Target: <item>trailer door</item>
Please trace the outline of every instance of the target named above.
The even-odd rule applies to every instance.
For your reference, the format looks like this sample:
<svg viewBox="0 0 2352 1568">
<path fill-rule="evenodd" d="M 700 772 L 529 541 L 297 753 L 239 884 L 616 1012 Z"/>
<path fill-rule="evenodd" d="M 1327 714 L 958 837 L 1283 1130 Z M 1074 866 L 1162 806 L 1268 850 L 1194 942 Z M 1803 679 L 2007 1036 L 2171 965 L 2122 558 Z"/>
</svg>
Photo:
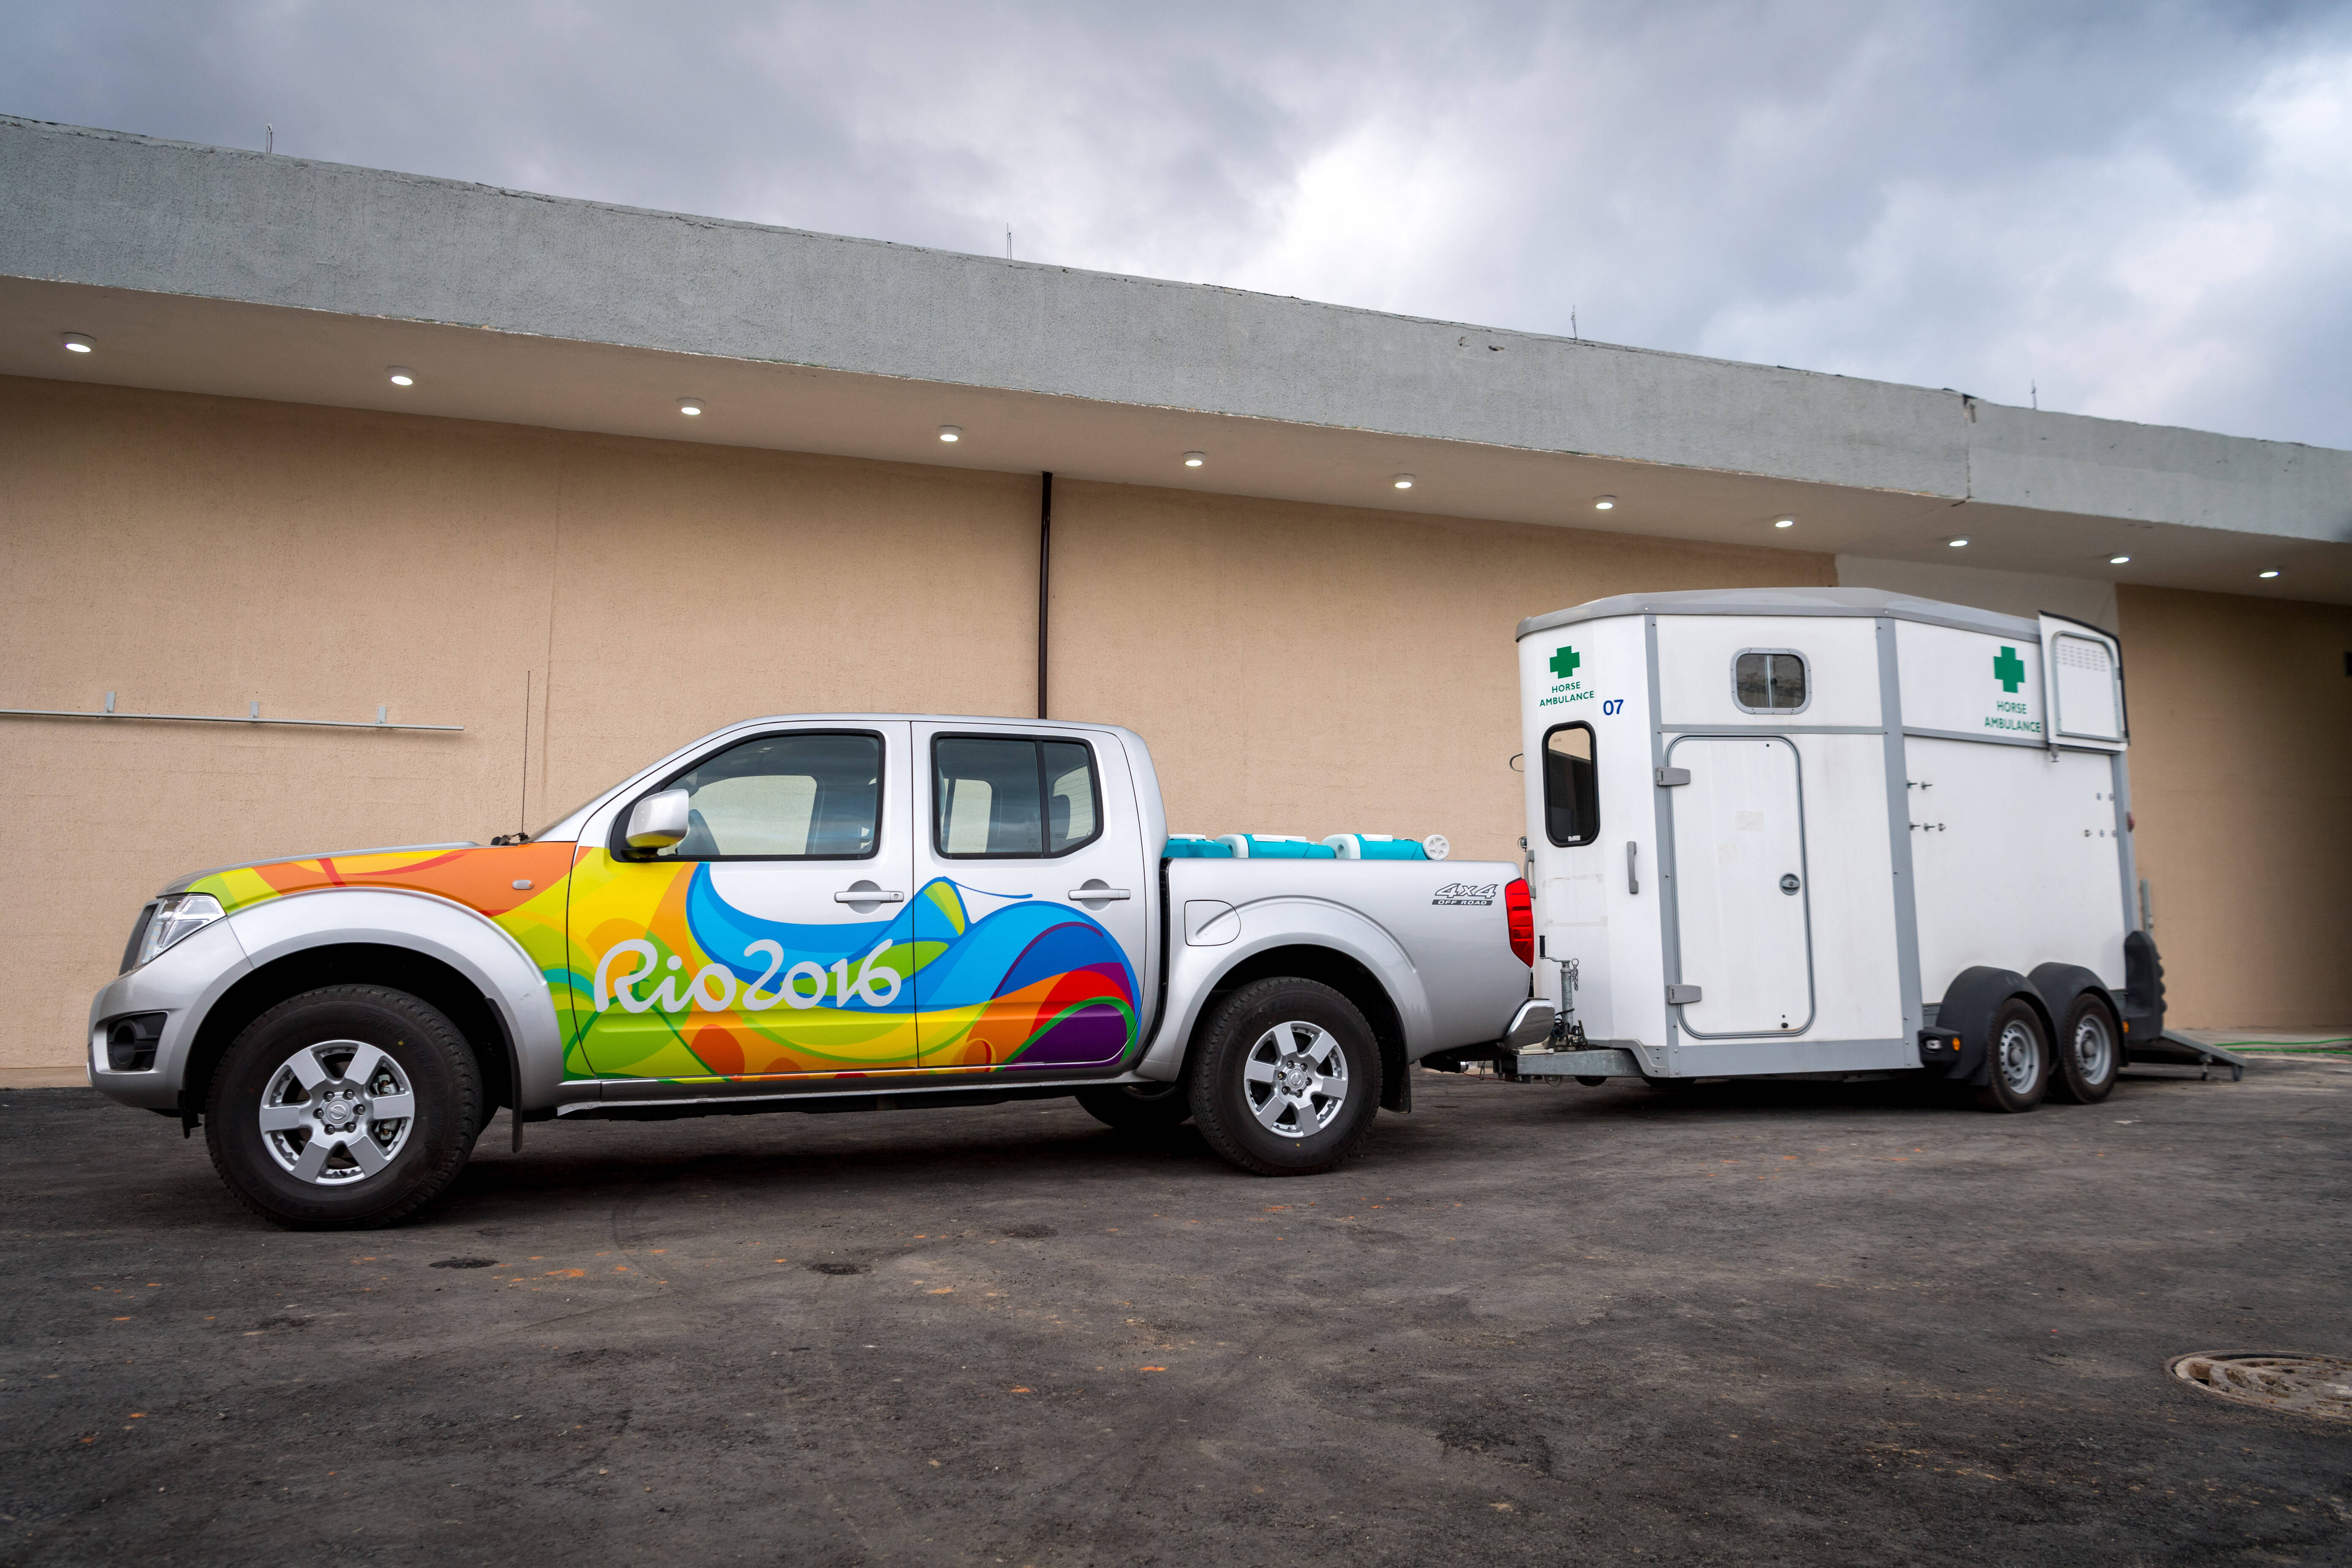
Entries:
<svg viewBox="0 0 2352 1568">
<path fill-rule="evenodd" d="M 1685 736 L 1667 749 L 1669 766 L 1688 772 L 1688 782 L 1670 788 L 1674 851 L 1672 876 L 1680 965 L 1669 995 L 1697 988 L 1700 999 L 1677 1004 L 1681 1027 L 1693 1037 L 1714 1037 L 1796 1035 L 1810 1027 L 1814 1009 L 1801 764 L 1793 744 L 1784 738 Z"/>
</svg>

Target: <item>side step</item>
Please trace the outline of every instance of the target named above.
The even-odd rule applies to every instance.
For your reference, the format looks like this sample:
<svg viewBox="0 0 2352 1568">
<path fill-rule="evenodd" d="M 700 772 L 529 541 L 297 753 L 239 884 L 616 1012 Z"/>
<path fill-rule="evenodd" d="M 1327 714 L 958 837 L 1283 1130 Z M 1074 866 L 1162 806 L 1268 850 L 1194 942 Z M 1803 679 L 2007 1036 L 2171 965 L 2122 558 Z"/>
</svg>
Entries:
<svg viewBox="0 0 2352 1568">
<path fill-rule="evenodd" d="M 2216 1071 L 2226 1069 L 2231 1081 L 2242 1080 L 2250 1059 L 2221 1047 L 2199 1040 L 2181 1031 L 2168 1029 L 2155 1042 L 2134 1040 L 2126 1048 L 2131 1066 L 2146 1063 L 2195 1067 L 2200 1068 L 2200 1079 L 2210 1079 Z"/>
</svg>

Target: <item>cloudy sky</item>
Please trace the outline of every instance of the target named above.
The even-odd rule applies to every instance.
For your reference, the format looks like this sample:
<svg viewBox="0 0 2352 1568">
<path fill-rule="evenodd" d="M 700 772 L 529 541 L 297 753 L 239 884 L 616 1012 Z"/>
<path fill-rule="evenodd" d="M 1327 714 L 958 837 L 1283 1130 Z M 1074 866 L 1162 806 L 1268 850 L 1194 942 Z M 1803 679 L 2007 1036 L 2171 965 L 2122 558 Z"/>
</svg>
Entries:
<svg viewBox="0 0 2352 1568">
<path fill-rule="evenodd" d="M 0 11 L 0 112 L 256 148 L 270 121 L 280 153 L 977 252 L 1034 259 L 1234 286 L 1438 318 L 1963 389 L 1997 401 L 2072 411 L 2352 447 L 2352 4 L 2020 4 L 1680 3 L 1087 5 L 509 3 L 318 4 L 310 0 L 16 0 Z"/>
</svg>

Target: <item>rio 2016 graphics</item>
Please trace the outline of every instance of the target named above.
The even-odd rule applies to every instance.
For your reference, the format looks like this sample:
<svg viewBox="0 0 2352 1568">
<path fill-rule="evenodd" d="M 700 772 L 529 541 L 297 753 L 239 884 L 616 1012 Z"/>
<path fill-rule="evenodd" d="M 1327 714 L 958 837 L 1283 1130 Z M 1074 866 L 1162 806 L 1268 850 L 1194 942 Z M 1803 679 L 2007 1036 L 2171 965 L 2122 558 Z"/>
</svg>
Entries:
<svg viewBox="0 0 2352 1568">
<path fill-rule="evenodd" d="M 979 1072 L 1076 1068 L 1116 1062 L 1134 1041 L 1137 979 L 1116 939 L 1081 910 L 1058 903 L 934 880 L 887 919 L 805 925 L 761 918 L 726 900 L 710 862 L 655 866 L 617 862 L 602 851 L 552 844 L 341 857 L 256 866 L 214 874 L 193 885 L 234 910 L 269 898 L 340 887 L 400 887 L 446 897 L 491 919 L 528 952 L 550 984 L 566 1034 L 566 1077 L 703 1079 L 771 1076 L 834 1077 L 939 1068 Z"/>
</svg>

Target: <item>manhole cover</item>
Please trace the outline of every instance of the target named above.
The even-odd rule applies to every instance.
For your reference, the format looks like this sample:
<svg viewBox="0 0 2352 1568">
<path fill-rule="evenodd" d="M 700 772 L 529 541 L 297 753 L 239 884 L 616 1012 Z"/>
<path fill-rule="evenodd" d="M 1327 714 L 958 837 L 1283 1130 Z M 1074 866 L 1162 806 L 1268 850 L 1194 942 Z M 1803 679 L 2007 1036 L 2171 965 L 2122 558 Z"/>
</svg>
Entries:
<svg viewBox="0 0 2352 1568">
<path fill-rule="evenodd" d="M 2325 1355 L 2231 1352 L 2184 1355 L 2169 1363 L 2174 1375 L 2189 1384 L 2220 1396 L 2270 1408 L 2328 1418 L 2352 1420 L 2352 1360 Z"/>
</svg>

